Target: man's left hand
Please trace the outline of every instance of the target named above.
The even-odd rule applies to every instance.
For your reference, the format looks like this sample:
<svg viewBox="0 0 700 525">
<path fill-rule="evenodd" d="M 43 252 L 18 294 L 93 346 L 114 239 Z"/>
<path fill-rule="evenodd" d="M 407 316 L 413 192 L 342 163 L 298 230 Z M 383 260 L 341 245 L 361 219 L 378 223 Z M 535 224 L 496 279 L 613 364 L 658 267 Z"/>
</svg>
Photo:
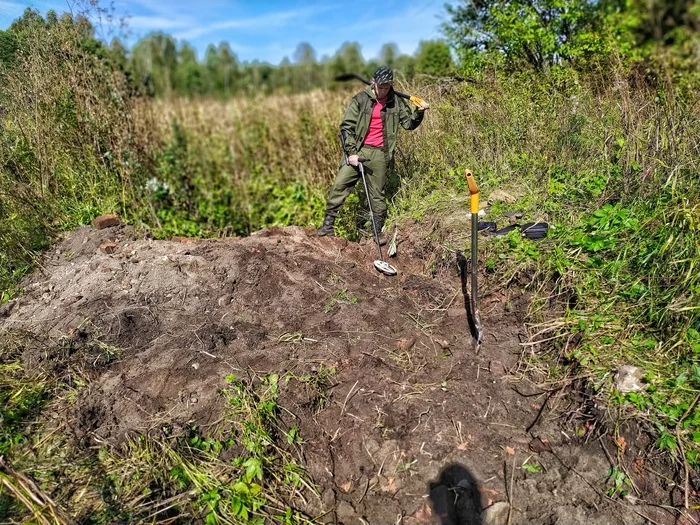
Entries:
<svg viewBox="0 0 700 525">
<path fill-rule="evenodd" d="M 429 109 L 430 106 L 428 102 L 424 101 L 421 101 L 420 105 L 417 109 L 420 111 L 425 111 L 423 110 Z"/>
</svg>

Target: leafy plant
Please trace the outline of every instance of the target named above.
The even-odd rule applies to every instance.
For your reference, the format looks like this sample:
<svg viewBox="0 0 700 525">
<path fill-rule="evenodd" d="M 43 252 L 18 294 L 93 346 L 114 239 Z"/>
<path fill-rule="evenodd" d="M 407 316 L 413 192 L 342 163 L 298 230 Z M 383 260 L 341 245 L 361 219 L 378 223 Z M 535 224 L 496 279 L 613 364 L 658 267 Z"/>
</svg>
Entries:
<svg viewBox="0 0 700 525">
<path fill-rule="evenodd" d="M 631 482 L 627 475 L 621 470 L 616 467 L 611 467 L 608 472 L 608 482 L 611 486 L 607 489 L 607 495 L 612 498 L 616 496 L 623 497 L 628 494 L 631 486 Z"/>
</svg>

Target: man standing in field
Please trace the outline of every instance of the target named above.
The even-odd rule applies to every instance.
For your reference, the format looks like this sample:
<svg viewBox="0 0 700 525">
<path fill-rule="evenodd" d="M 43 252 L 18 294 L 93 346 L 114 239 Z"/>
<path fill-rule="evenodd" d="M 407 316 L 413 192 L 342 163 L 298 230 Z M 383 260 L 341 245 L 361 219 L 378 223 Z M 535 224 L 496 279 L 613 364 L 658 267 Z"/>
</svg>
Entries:
<svg viewBox="0 0 700 525">
<path fill-rule="evenodd" d="M 393 72 L 388 66 L 381 66 L 375 71 L 370 86 L 353 97 L 346 109 L 340 128 L 345 137 L 345 156 L 348 162 L 342 162 L 328 196 L 324 222 L 315 233 L 320 236 L 334 236 L 333 226 L 339 211 L 350 192 L 360 178 L 358 166 L 360 158 L 368 158 L 364 165 L 371 207 L 374 213 L 381 244 L 386 244 L 386 240 L 381 233 L 386 217 L 385 187 L 390 163 L 395 149 L 399 125 L 408 131 L 418 127 L 423 120 L 424 112 L 430 105 L 422 100 L 420 107 L 415 107 L 393 93 Z"/>
</svg>

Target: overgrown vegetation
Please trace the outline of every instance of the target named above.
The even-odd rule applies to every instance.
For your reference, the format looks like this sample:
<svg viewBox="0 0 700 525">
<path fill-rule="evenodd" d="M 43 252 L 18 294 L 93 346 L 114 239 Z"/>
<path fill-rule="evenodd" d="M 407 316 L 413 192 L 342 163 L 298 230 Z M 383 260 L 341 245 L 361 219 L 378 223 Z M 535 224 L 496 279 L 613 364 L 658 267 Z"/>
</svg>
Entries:
<svg viewBox="0 0 700 525">
<path fill-rule="evenodd" d="M 451 201 L 466 194 L 463 167 L 473 170 L 486 197 L 497 188 L 512 193 L 515 204 L 492 204 L 490 216 L 521 209 L 530 220 L 547 220 L 553 227 L 547 240 L 534 243 L 515 234 L 483 242 L 485 267 L 493 283 L 511 283 L 519 276 L 534 294 L 530 317 L 533 339 L 526 365 L 549 376 L 592 376 L 596 392 L 622 411 L 632 410 L 657 438 L 657 447 L 691 468 L 700 463 L 700 271 L 700 119 L 697 5 L 691 2 L 493 2 L 488 8 L 469 3 L 453 9 L 446 33 L 461 60 L 455 71 L 475 81 L 405 75 L 400 87 L 432 102 L 422 127 L 401 137 L 391 187 L 390 219 L 395 224 L 439 216 Z M 32 12 L 0 35 L 0 288 L 3 303 L 20 293 L 19 281 L 56 234 L 110 211 L 158 238 L 180 235 L 210 237 L 246 234 L 269 225 L 316 225 L 323 214 L 324 196 L 341 155 L 336 132 L 344 104 L 354 88 L 302 92 L 346 68 L 364 72 L 372 69 L 346 48 L 342 59 L 319 65 L 308 47 L 300 46 L 297 64 L 242 66 L 235 81 L 220 72 L 236 63 L 224 48 L 209 52 L 204 65 L 193 62 L 191 52 L 160 35 L 139 44 L 131 53 L 101 44 L 84 18 L 67 16 L 42 18 Z M 146 521 L 162 514 L 189 516 L 226 524 L 267 517 L 287 524 L 307 519 L 276 500 L 309 488 L 294 454 L 297 438 L 292 428 L 279 428 L 274 395 L 280 378 L 272 376 L 251 385 L 233 377 L 223 392 L 231 407 L 230 427 L 217 436 L 191 427 L 189 433 L 136 440 L 120 451 L 102 449 L 96 457 L 67 458 L 61 473 L 39 446 L 61 447 L 64 434 L 32 434 L 38 414 L 88 381 L 84 375 L 26 375 L 16 347 L 4 342 L 0 367 L 0 453 L 56 494 L 57 503 L 76 517 L 90 509 L 94 523 Z M 623 394 L 616 391 L 611 376 L 622 363 L 645 369 L 645 390 Z M 0 510 L 23 516 L 22 494 L 6 472 Z M 178 56 L 156 71 L 139 70 L 144 50 L 156 48 Z M 339 233 L 356 239 L 358 198 L 354 196 L 339 223 Z M 339 286 L 327 307 L 359 301 Z M 84 484 L 71 495 L 56 487 L 68 476 Z M 611 471 L 615 495 L 624 491 L 625 478 Z M 438 61 L 442 48 L 435 47 L 433 59 L 415 57 L 426 69 Z M 32 510 L 40 523 L 52 506 Z M 223 462 L 220 455 L 233 450 L 239 461 Z M 176 95 L 208 95 L 192 100 L 164 95 Z M 434 77 L 445 71 L 424 69 Z"/>
<path fill-rule="evenodd" d="M 297 381 L 290 377 L 281 378 L 274 374 L 245 381 L 232 375 L 222 379 L 221 400 L 223 415 L 215 426 L 203 430 L 194 425 L 177 432 L 165 419 L 159 431 L 127 441 L 119 448 L 101 446 L 95 451 L 79 445 L 77 436 L 56 420 L 44 419 L 31 424 L 42 410 L 63 411 L 69 407 L 72 399 L 84 394 L 90 371 L 66 359 L 62 359 L 62 375 L 27 370 L 20 360 L 22 351 L 38 342 L 21 334 L 5 333 L 0 354 L 0 415 L 3 424 L 0 437 L 0 515 L 50 524 L 89 523 L 149 523 L 180 519 L 189 520 L 199 519 L 211 524 L 276 523 L 288 525 L 310 523 L 311 518 L 294 508 L 294 501 L 305 501 L 304 495 L 316 497 L 303 469 L 299 447 L 302 441 L 297 424 L 292 421 L 283 422 L 278 404 L 280 381 Z M 33 481 L 29 481 L 22 472 L 31 474 Z"/>
</svg>

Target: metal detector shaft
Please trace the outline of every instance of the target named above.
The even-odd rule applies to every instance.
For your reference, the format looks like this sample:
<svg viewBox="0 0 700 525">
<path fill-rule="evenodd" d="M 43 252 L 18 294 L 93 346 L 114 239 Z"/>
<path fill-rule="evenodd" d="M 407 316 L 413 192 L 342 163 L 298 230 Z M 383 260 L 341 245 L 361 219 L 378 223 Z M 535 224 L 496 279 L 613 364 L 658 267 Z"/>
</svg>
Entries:
<svg viewBox="0 0 700 525">
<path fill-rule="evenodd" d="M 374 235 L 378 250 L 380 260 L 383 261 L 383 257 L 380 244 L 373 211 L 371 206 L 371 202 L 365 175 L 364 170 L 363 162 L 371 160 L 367 158 L 359 158 L 358 168 L 359 168 L 364 187 L 371 219 Z M 339 135 L 342 147 L 345 163 L 348 164 L 348 156 L 346 151 L 345 140 L 346 132 L 342 129 Z"/>
<path fill-rule="evenodd" d="M 363 162 L 370 159 L 360 158 L 358 166 L 359 168 L 364 187 L 371 220 L 373 228 L 373 231 L 379 255 L 379 259 L 383 262 L 383 256 L 379 239 L 379 235 L 377 229 L 373 211 L 371 205 L 370 193 L 369 193 L 365 175 L 364 171 Z"/>
</svg>

